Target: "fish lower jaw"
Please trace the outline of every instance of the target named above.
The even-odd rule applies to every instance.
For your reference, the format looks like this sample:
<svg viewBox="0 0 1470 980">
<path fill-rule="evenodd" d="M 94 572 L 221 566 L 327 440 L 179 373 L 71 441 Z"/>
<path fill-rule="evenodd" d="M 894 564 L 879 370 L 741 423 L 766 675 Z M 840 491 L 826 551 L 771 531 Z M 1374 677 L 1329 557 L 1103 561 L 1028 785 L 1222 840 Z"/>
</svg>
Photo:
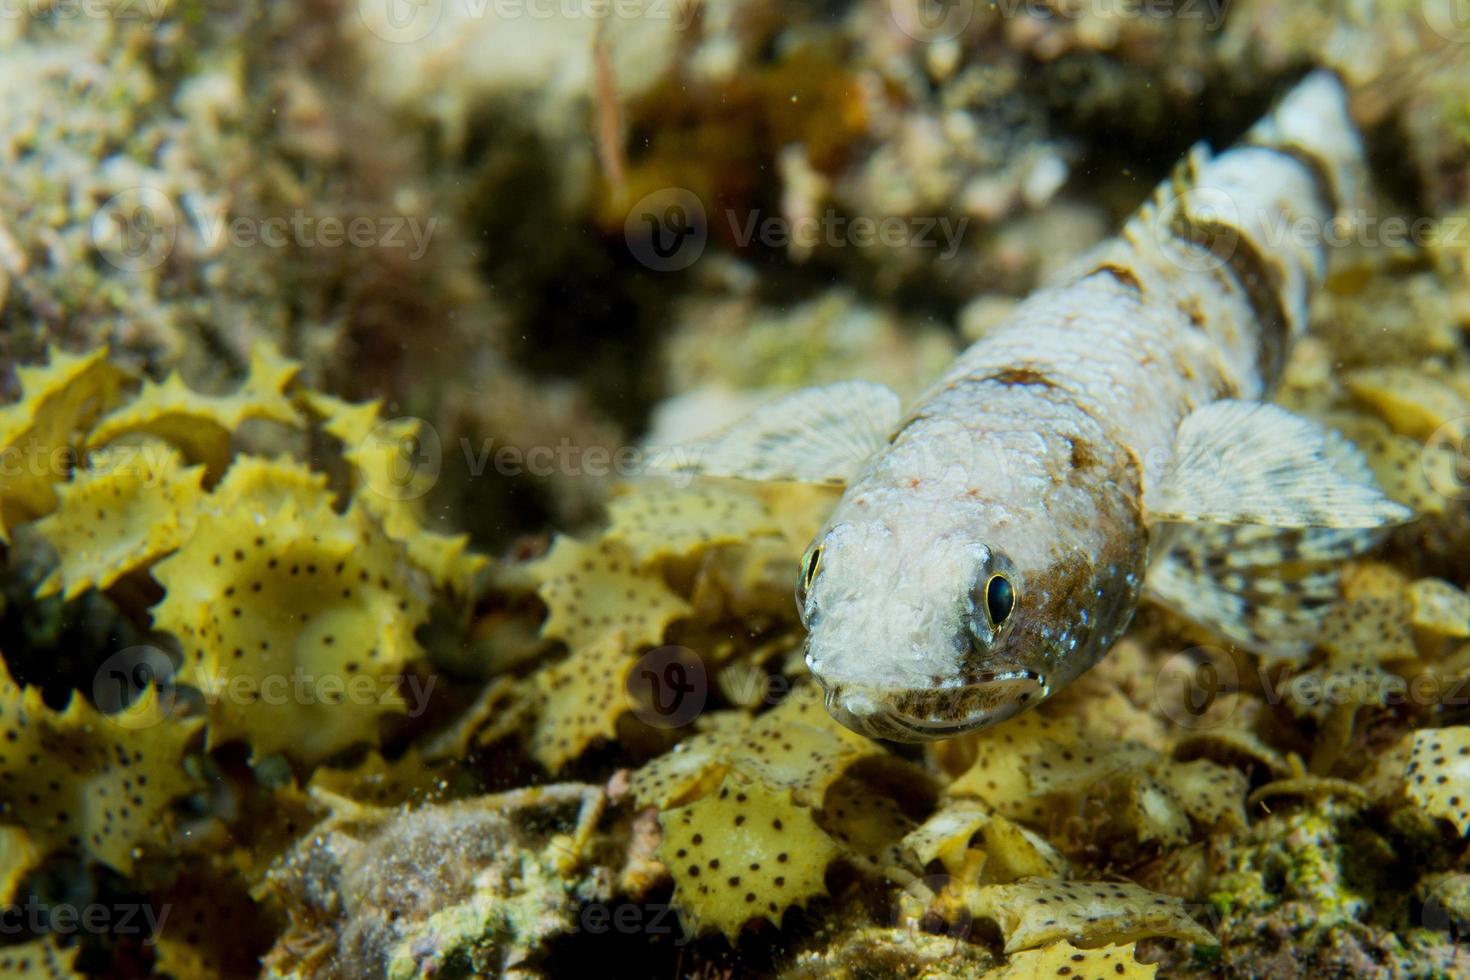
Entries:
<svg viewBox="0 0 1470 980">
<path fill-rule="evenodd" d="M 867 737 L 903 742 L 921 742 L 945 739 L 1000 723 L 1043 701 L 1051 691 L 1043 678 L 1029 671 L 994 676 L 993 680 L 958 688 L 895 692 L 822 680 L 827 710 L 840 724 Z"/>
</svg>

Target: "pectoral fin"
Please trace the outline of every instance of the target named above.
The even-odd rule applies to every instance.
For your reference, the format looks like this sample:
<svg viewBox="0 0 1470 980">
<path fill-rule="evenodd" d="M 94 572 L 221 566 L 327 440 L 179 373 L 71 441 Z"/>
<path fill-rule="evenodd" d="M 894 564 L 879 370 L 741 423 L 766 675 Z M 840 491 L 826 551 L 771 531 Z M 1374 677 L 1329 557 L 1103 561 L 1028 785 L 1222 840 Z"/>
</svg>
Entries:
<svg viewBox="0 0 1470 980">
<path fill-rule="evenodd" d="M 684 445 L 665 455 L 667 471 L 762 481 L 784 481 L 841 485 L 851 481 L 873 455 L 886 444 L 900 421 L 901 405 L 897 394 L 881 384 L 852 381 L 798 390 L 761 407 L 742 420 L 713 435 Z"/>
<path fill-rule="evenodd" d="M 1360 528 L 1384 526 L 1410 520 L 1412 512 L 1382 494 L 1360 453 L 1343 436 L 1273 404 L 1220 400 L 1192 413 L 1180 425 L 1175 450 L 1159 481 L 1144 494 L 1148 521 L 1165 522 L 1266 525 L 1279 528 Z"/>
<path fill-rule="evenodd" d="M 1193 524 L 1170 528 L 1169 550 L 1151 565 L 1146 581 L 1147 597 L 1196 622 L 1211 628 L 1235 643 L 1268 657 L 1303 659 L 1320 634 L 1323 619 L 1338 597 L 1338 573 L 1343 560 L 1362 553 L 1377 544 L 1386 532 L 1375 529 L 1314 528 L 1285 529 L 1248 525 Z"/>
</svg>

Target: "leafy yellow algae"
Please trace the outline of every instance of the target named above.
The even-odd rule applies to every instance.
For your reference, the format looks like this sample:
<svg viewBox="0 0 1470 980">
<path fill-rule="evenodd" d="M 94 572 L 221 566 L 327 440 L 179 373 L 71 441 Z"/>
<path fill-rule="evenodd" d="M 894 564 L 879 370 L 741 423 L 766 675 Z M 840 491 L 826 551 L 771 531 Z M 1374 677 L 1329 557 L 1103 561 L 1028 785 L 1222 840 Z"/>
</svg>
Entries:
<svg viewBox="0 0 1470 980">
<path fill-rule="evenodd" d="M 0 825 L 0 907 L 9 905 L 19 885 L 44 856 L 27 831 L 22 826 Z"/>
<path fill-rule="evenodd" d="M 535 679 L 540 696 L 540 706 L 530 740 L 531 754 L 548 769 L 555 771 L 579 755 L 595 742 L 616 737 L 618 718 L 630 708 L 625 692 L 626 673 L 636 664 L 623 631 L 616 631 L 574 651 L 563 661 L 537 674 Z"/>
<path fill-rule="evenodd" d="M 416 507 L 393 507 L 382 515 L 383 529 L 388 536 L 403 544 L 412 563 L 426 573 L 435 585 L 459 596 L 471 595 L 477 577 L 490 563 L 485 556 L 469 551 L 469 534 L 445 534 L 429 530 L 423 526 Z M 368 499 L 359 491 L 357 501 Z"/>
<path fill-rule="evenodd" d="M 73 847 L 124 873 L 131 871 L 137 850 L 159 842 L 165 814 L 171 803 L 194 788 L 183 767 L 184 750 L 201 725 L 200 720 L 172 720 L 153 686 L 117 715 L 103 715 L 76 694 L 64 712 L 56 712 L 45 706 L 38 688 L 21 689 L 4 675 L 0 684 L 0 822 L 22 822 L 40 848 Z"/>
<path fill-rule="evenodd" d="M 53 485 L 68 477 L 75 449 L 80 445 L 83 433 L 98 415 L 113 407 L 123 380 L 122 373 L 109 361 L 106 347 L 84 355 L 72 355 L 52 349 L 47 366 L 22 366 L 15 369 L 22 394 L 20 400 L 0 410 L 0 457 L 6 464 L 0 472 L 0 541 L 9 541 L 9 532 L 17 525 L 50 512 L 56 501 Z"/>
<path fill-rule="evenodd" d="M 665 809 L 684 805 L 715 790 L 728 768 L 727 757 L 732 746 L 732 735 L 722 732 L 702 732 L 682 740 L 669 751 L 655 758 L 634 772 L 630 780 L 630 789 L 638 806 Z"/>
<path fill-rule="evenodd" d="M 642 567 L 663 558 L 684 558 L 704 549 L 718 545 L 743 542 L 758 535 L 776 532 L 778 528 L 764 504 L 752 494 L 720 484 L 700 481 L 686 487 L 640 486 L 610 502 L 608 506 L 609 522 L 603 538 L 622 543 L 637 566 Z"/>
<path fill-rule="evenodd" d="M 1407 598 L 1398 595 L 1393 597 L 1368 597 L 1337 603 L 1323 618 L 1317 643 L 1337 663 L 1359 662 L 1378 663 L 1412 658 L 1417 655 L 1410 624 L 1411 607 Z"/>
<path fill-rule="evenodd" d="M 903 844 L 923 867 L 938 859 L 952 874 L 964 866 L 964 856 L 977 832 L 989 823 L 993 816 L 987 807 L 975 801 L 958 800 L 942 808 L 904 838 Z"/>
<path fill-rule="evenodd" d="M 114 453 L 103 467 L 80 469 L 71 482 L 57 485 L 58 505 L 34 526 L 58 552 L 59 565 L 38 588 L 37 595 L 44 596 L 61 591 L 68 600 L 89 588 L 104 589 L 125 574 L 144 567 L 181 545 L 192 530 L 196 510 L 202 495 L 203 466 L 183 467 L 180 455 L 172 448 L 156 445 L 129 447 L 137 452 Z"/>
<path fill-rule="evenodd" d="M 1005 883 L 1028 877 L 1060 878 L 1068 873 L 1068 863 L 1048 841 L 1033 831 L 998 815 L 992 815 L 981 829 L 977 845 L 985 856 L 980 883 Z"/>
<path fill-rule="evenodd" d="M 1075 724 L 1069 719 L 1052 719 L 1033 711 L 1019 716 L 1004 724 L 964 737 L 974 751 L 973 761 L 947 789 L 951 797 L 977 799 L 1002 815 L 1015 819 L 1038 821 L 1043 818 L 1043 803 L 1032 782 L 1033 758 L 1045 753 L 1060 760 L 1060 752 L 1075 748 Z"/>
<path fill-rule="evenodd" d="M 309 408 L 323 419 L 322 429 L 342 442 L 342 456 L 354 467 L 358 486 L 379 499 L 369 502 L 375 510 L 418 499 L 428 493 L 438 478 L 441 462 L 433 451 L 424 421 L 415 417 L 382 419 L 380 400 L 354 404 L 321 393 L 309 392 L 303 397 Z"/>
<path fill-rule="evenodd" d="M 1093 784 L 1119 774 L 1138 771 L 1158 759 L 1158 753 L 1147 745 L 1126 741 L 1090 745 L 1086 747 L 1045 739 L 1031 755 L 1028 777 L 1035 792 L 1040 794 L 1081 792 Z"/>
<path fill-rule="evenodd" d="M 478 574 L 489 564 L 486 558 L 468 551 L 468 534 L 447 535 L 424 527 L 423 498 L 437 482 L 442 464 L 439 445 L 422 419 L 410 417 L 387 420 L 381 419 L 381 403 L 376 400 L 355 404 L 321 393 L 305 392 L 302 399 L 311 412 L 322 419 L 322 429 L 342 442 L 342 456 L 353 466 L 355 500 L 379 517 L 387 534 L 405 545 L 411 561 L 427 572 L 435 584 L 459 595 L 468 595 Z"/>
<path fill-rule="evenodd" d="M 327 488 L 328 477 L 287 456 L 268 458 L 247 454 L 238 454 L 231 461 L 229 468 L 211 493 L 210 504 L 219 510 L 246 508 L 263 519 L 284 508 L 293 507 L 301 511 L 308 511 L 324 503 L 331 505 L 334 499 Z"/>
<path fill-rule="evenodd" d="M 1355 396 L 1367 404 L 1396 431 L 1413 438 L 1423 440 L 1449 421 L 1470 416 L 1470 402 L 1452 386 L 1416 367 L 1400 366 L 1387 366 L 1360 369 L 1348 373 L 1344 379 L 1345 386 Z"/>
<path fill-rule="evenodd" d="M 262 934 L 261 917 L 248 896 L 243 881 L 222 875 L 195 872 L 186 874 L 154 899 L 159 908 L 167 908 L 171 912 L 161 923 L 156 941 L 157 957 L 156 970 L 176 980 L 211 980 L 222 977 L 239 977 L 259 974 L 259 952 L 268 946 L 270 936 Z"/>
<path fill-rule="evenodd" d="M 232 434 L 249 419 L 267 420 L 298 428 L 304 423 L 285 391 L 299 370 L 299 364 L 286 358 L 267 345 L 259 344 L 252 349 L 248 374 L 237 390 L 227 395 L 206 395 L 189 388 L 175 371 L 160 383 L 145 381 L 139 394 L 129 403 L 101 419 L 88 436 L 88 447 L 101 447 L 127 436 L 146 435 L 160 438 L 179 448 L 190 461 L 205 464 L 210 480 L 217 479 L 229 463 Z"/>
<path fill-rule="evenodd" d="M 800 688 L 776 707 L 760 716 L 734 745 L 726 760 L 738 768 L 755 776 L 771 787 L 781 787 L 790 791 L 794 800 L 807 806 L 820 806 L 827 790 L 852 765 L 861 759 L 884 754 L 877 743 L 856 734 L 837 723 L 811 693 L 811 687 Z"/>
<path fill-rule="evenodd" d="M 1439 636 L 1458 638 L 1470 637 L 1470 594 L 1443 579 L 1425 578 L 1413 582 L 1408 589 L 1408 597 L 1411 609 L 1410 622 L 1414 627 Z"/>
<path fill-rule="evenodd" d="M 827 792 L 823 805 L 816 815 L 819 825 L 840 843 L 847 857 L 859 859 L 860 863 L 875 871 L 903 866 L 906 856 L 903 841 L 916 827 L 916 822 L 905 813 L 897 800 L 856 777 L 836 781 Z"/>
<path fill-rule="evenodd" d="M 0 980 L 68 980 L 84 976 L 73 967 L 81 947 L 75 946 L 64 949 L 55 935 L 49 935 L 44 938 L 9 946 L 0 947 Z"/>
<path fill-rule="evenodd" d="M 1142 964 L 1136 960 L 1134 944 L 1110 945 L 1092 949 L 1080 949 L 1065 941 L 1052 944 L 1041 949 L 1021 951 L 1011 956 L 1006 964 L 984 974 L 983 980 L 1055 980 L 1059 977 L 1075 980 L 1151 980 L 1159 969 L 1156 965 Z"/>
<path fill-rule="evenodd" d="M 1202 758 L 1188 762 L 1171 762 L 1161 767 L 1156 776 L 1179 803 L 1192 820 L 1204 828 L 1228 831 L 1243 830 L 1246 826 L 1245 798 L 1249 788 L 1249 779 L 1239 771 Z"/>
<path fill-rule="evenodd" d="M 414 747 L 397 758 L 389 761 L 376 751 L 371 752 L 353 768 L 345 769 L 322 766 L 314 771 L 307 787 L 308 791 L 323 790 L 358 803 L 382 807 L 389 807 L 409 803 L 417 804 L 432 799 L 441 794 L 445 787 L 441 770 L 429 764 Z"/>
<path fill-rule="evenodd" d="M 633 648 L 659 644 L 669 623 L 689 613 L 690 605 L 670 589 L 658 571 L 638 569 L 625 547 L 607 540 L 587 542 L 559 535 L 548 553 L 533 564 L 531 571 L 538 584 L 537 592 L 549 610 L 541 631 L 544 637 L 563 640 L 573 649 L 592 643 L 613 630 L 624 630 Z"/>
<path fill-rule="evenodd" d="M 359 742 L 376 743 L 380 718 L 405 710 L 398 689 L 406 666 L 423 654 L 413 632 L 427 617 L 427 598 L 404 559 L 401 546 L 384 535 L 375 520 L 357 507 L 339 515 L 323 502 L 310 512 L 288 508 L 269 516 L 238 506 L 225 510 L 203 509 L 194 535 L 178 552 L 156 565 L 154 575 L 167 591 L 154 610 L 154 624 L 177 635 L 186 653 L 178 679 L 202 689 L 209 704 L 209 745 L 246 738 L 257 757 L 280 751 L 311 763 Z"/>
<path fill-rule="evenodd" d="M 660 814 L 664 835 L 656 851 L 675 881 L 674 901 L 686 918 L 691 933 L 716 929 L 732 939 L 746 922 L 761 917 L 778 924 L 784 910 L 826 893 L 824 878 L 828 865 L 841 854 L 836 844 L 819 827 L 808 809 L 794 806 L 785 793 L 754 783 L 745 783 L 729 775 L 718 790 L 690 804 Z"/>
<path fill-rule="evenodd" d="M 995 920 L 1004 938 L 1006 953 L 1046 946 L 1062 940 L 1088 947 L 1130 943 L 1147 937 L 1169 937 L 1204 945 L 1217 944 L 1210 932 L 1190 917 L 1183 901 L 1125 882 L 1094 883 L 1035 878 L 1008 884 L 982 886 L 971 895 L 970 906 L 974 916 Z"/>
<path fill-rule="evenodd" d="M 1444 514 L 1448 500 L 1439 488 L 1458 488 L 1457 469 L 1461 460 L 1454 448 L 1432 442 L 1425 444 L 1391 429 L 1379 420 L 1364 416 L 1337 414 L 1329 419 L 1330 424 L 1341 430 L 1366 457 L 1374 477 L 1388 496 L 1421 514 Z"/>
<path fill-rule="evenodd" d="M 1463 837 L 1470 829 L 1470 725 L 1446 728 L 1422 730 L 1414 733 L 1406 775 L 1408 797 L 1432 816 L 1449 820 Z"/>
</svg>

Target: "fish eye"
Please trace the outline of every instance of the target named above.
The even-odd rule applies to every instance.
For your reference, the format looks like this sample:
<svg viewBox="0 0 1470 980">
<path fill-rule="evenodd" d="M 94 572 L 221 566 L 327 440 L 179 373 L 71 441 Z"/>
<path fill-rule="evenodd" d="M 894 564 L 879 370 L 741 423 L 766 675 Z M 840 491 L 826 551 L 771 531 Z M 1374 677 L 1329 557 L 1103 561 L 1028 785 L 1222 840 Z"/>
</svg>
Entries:
<svg viewBox="0 0 1470 980">
<path fill-rule="evenodd" d="M 808 554 L 804 563 L 802 573 L 802 583 L 804 588 L 810 589 L 820 567 L 823 549 L 819 546 L 812 549 Z"/>
<path fill-rule="evenodd" d="M 999 629 L 1013 611 L 1015 600 L 1014 589 L 1009 579 L 1004 574 L 994 574 L 987 581 L 984 595 L 986 612 L 993 628 Z"/>
<path fill-rule="evenodd" d="M 813 583 L 820 568 L 823 549 L 820 545 L 811 549 L 802 560 L 800 577 L 797 586 L 796 595 L 798 610 L 804 612 L 807 594 Z"/>
</svg>

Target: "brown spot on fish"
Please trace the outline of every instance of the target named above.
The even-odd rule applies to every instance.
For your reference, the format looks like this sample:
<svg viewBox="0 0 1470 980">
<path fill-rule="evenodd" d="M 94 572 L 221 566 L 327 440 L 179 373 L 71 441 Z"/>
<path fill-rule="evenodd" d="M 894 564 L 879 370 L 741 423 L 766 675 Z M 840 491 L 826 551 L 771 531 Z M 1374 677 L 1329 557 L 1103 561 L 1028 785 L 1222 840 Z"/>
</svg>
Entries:
<svg viewBox="0 0 1470 980">
<path fill-rule="evenodd" d="M 1142 300 L 1143 288 L 1141 282 L 1133 272 L 1123 266 L 1113 263 L 1106 263 L 1098 267 L 1098 272 L 1107 274 L 1134 293 L 1134 299 Z"/>
</svg>

